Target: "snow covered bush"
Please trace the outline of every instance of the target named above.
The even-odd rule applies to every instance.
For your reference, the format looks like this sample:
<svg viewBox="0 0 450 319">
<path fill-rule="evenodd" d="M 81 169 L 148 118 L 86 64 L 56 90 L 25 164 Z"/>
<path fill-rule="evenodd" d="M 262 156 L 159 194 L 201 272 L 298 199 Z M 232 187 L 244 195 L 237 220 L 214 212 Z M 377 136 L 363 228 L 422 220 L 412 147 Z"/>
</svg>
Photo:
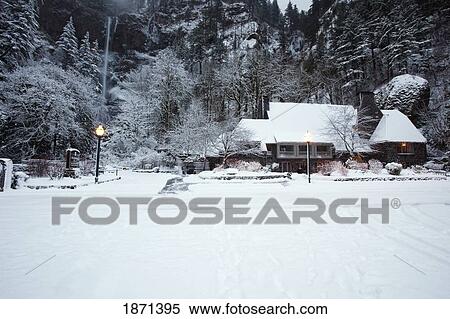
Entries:
<svg viewBox="0 0 450 319">
<path fill-rule="evenodd" d="M 31 177 L 43 177 L 48 176 L 48 174 L 49 160 L 39 159 L 28 160 L 27 170 Z"/>
<path fill-rule="evenodd" d="M 262 165 L 258 162 L 253 161 L 251 162 L 243 161 L 239 160 L 231 161 L 231 159 L 228 163 L 228 167 L 231 168 L 235 168 L 239 170 L 240 171 L 246 171 L 257 172 L 262 170 Z"/>
<path fill-rule="evenodd" d="M 352 159 L 348 159 L 345 163 L 345 166 L 350 169 L 363 171 L 367 171 L 369 167 L 370 166 L 366 163 L 357 161 L 357 160 Z"/>
<path fill-rule="evenodd" d="M 383 168 L 383 164 L 378 160 L 374 159 L 370 159 L 368 162 L 369 168 L 370 171 L 375 174 L 379 174 Z"/>
<path fill-rule="evenodd" d="M 385 169 L 386 167 L 386 169 L 390 175 L 400 175 L 401 172 L 403 168 L 402 164 L 397 163 L 393 162 L 386 164 Z"/>
<path fill-rule="evenodd" d="M 414 165 L 410 167 L 415 174 L 419 174 L 426 173 L 427 169 L 423 166 L 419 165 Z"/>
<path fill-rule="evenodd" d="M 136 151 L 131 154 L 131 157 L 128 163 L 133 168 L 139 169 L 143 169 L 151 167 L 160 166 L 159 164 L 162 158 L 162 155 L 158 153 L 154 150 L 143 147 Z"/>
<path fill-rule="evenodd" d="M 326 162 L 319 165 L 318 169 L 320 174 L 327 176 L 334 175 L 347 176 L 348 173 L 348 169 L 339 161 L 329 161 L 331 162 Z"/>
<path fill-rule="evenodd" d="M 57 180 L 64 178 L 65 164 L 66 163 L 58 161 L 54 161 L 50 163 L 49 164 L 47 168 L 47 173 L 50 179 L 52 180 L 59 179 Z"/>
<path fill-rule="evenodd" d="M 95 160 L 83 160 L 79 162 L 80 175 L 83 176 L 93 176 L 95 173 L 95 168 L 96 164 Z"/>
<path fill-rule="evenodd" d="M 428 162 L 424 164 L 424 166 L 426 169 L 435 170 L 443 170 L 445 166 L 445 164 L 441 163 L 437 163 L 434 161 L 428 161 Z"/>
<path fill-rule="evenodd" d="M 21 171 L 17 172 L 14 172 L 13 175 L 11 187 L 13 189 L 18 189 L 22 187 L 26 182 L 29 178 L 29 175 Z"/>
</svg>

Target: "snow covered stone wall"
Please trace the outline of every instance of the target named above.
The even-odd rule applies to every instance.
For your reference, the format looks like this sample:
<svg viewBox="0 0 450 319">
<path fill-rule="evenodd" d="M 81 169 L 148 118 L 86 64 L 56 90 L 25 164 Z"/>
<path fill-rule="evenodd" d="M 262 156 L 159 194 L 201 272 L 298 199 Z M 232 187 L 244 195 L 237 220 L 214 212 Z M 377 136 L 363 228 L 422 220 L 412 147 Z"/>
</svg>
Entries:
<svg viewBox="0 0 450 319">
<path fill-rule="evenodd" d="M 389 83 L 381 86 L 375 92 L 375 97 L 377 105 L 382 109 L 388 110 L 393 109 L 397 109 L 410 118 L 415 125 L 419 124 L 420 113 L 427 109 L 430 96 L 430 87 L 428 81 L 418 76 L 408 74 L 404 74 L 393 78 Z"/>
</svg>

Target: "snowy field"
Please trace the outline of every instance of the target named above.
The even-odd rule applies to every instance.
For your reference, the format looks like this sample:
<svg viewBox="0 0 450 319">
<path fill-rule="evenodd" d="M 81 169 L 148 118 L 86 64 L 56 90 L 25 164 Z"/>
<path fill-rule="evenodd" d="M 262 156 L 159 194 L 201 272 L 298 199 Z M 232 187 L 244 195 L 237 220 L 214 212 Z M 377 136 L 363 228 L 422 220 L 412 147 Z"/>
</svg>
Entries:
<svg viewBox="0 0 450 319">
<path fill-rule="evenodd" d="M 280 183 L 207 181 L 194 177 L 188 178 L 189 190 L 178 194 L 157 195 L 168 179 L 174 175 L 126 173 L 120 181 L 88 186 L 73 190 L 48 189 L 40 190 L 23 189 L 0 194 L 0 298 L 261 298 L 450 298 L 450 181 L 354 182 L 336 182 L 325 180 L 314 180 L 310 186 L 302 176 L 294 175 L 294 179 Z M 144 207 L 140 212 L 137 226 L 128 226 L 128 210 L 122 210 L 120 220 L 109 226 L 95 226 L 84 224 L 77 214 L 63 216 L 61 226 L 51 226 L 51 196 L 174 196 L 185 199 L 202 196 L 221 196 L 252 197 L 250 216 L 256 213 L 269 197 L 277 198 L 288 215 L 293 209 L 296 197 L 317 197 L 328 203 L 337 198 L 346 197 L 368 197 L 372 207 L 381 205 L 381 198 L 400 198 L 401 208 L 391 211 L 390 225 L 382 224 L 379 216 L 372 216 L 368 225 L 344 225 L 332 223 L 321 225 L 310 222 L 298 225 L 190 225 L 186 222 L 180 225 L 162 226 L 154 224 L 147 216 Z M 359 216 L 360 207 L 356 206 L 340 211 L 343 216 Z"/>
</svg>

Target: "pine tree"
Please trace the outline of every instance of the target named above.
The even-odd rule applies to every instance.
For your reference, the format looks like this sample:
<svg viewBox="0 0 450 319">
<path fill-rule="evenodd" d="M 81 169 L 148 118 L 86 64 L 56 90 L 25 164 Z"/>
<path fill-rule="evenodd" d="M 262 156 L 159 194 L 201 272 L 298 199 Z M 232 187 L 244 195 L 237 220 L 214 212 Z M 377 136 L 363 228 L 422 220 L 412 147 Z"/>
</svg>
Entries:
<svg viewBox="0 0 450 319">
<path fill-rule="evenodd" d="M 19 0 L 15 1 L 9 0 L 0 0 L 0 67 L 12 68 L 21 64 L 32 57 L 37 47 L 39 38 L 38 33 L 39 26 L 37 20 L 37 16 L 34 1 L 30 0 Z"/>
<path fill-rule="evenodd" d="M 79 51 L 79 59 L 77 63 L 78 68 L 77 68 L 79 72 L 86 76 L 91 77 L 93 77 L 92 72 L 92 66 L 94 62 L 93 53 L 92 55 L 90 40 L 89 32 L 86 32 L 86 33 L 81 42 L 80 48 Z"/>
<path fill-rule="evenodd" d="M 101 75 L 99 67 L 102 63 L 102 57 L 100 56 L 99 49 L 99 45 L 97 40 L 96 40 L 92 43 L 91 50 L 93 66 L 93 67 L 92 71 L 94 83 L 95 83 L 97 92 L 101 92 L 102 90 L 100 82 L 100 77 Z"/>
<path fill-rule="evenodd" d="M 281 13 L 277 0 L 274 0 L 271 5 L 271 24 L 276 27 L 280 26 L 281 19 L 282 17 Z"/>
<path fill-rule="evenodd" d="M 94 82 L 95 86 L 98 90 L 100 89 L 99 76 L 100 78 L 99 66 L 101 59 L 98 53 L 98 44 L 99 43 L 95 42 L 94 46 L 91 46 L 89 32 L 87 32 L 83 38 L 80 46 L 79 53 L 79 59 L 77 62 L 77 70 L 85 76 L 89 78 Z"/>
<path fill-rule="evenodd" d="M 73 18 L 71 17 L 68 22 L 64 28 L 62 33 L 59 39 L 56 43 L 57 47 L 56 54 L 57 60 L 65 67 L 75 67 L 78 57 L 78 40 L 76 36 L 75 28 L 73 22 Z"/>
</svg>

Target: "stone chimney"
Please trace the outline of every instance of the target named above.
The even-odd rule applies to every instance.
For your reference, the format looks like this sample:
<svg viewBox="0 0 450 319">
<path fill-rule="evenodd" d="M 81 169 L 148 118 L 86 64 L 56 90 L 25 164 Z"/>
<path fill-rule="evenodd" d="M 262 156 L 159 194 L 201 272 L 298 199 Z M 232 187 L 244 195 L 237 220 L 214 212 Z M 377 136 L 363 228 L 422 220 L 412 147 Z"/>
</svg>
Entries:
<svg viewBox="0 0 450 319">
<path fill-rule="evenodd" d="M 375 97 L 373 92 L 367 91 L 360 91 L 360 103 L 357 108 L 358 112 L 358 125 L 364 128 L 365 134 L 371 135 L 376 128 L 383 115 L 379 108 L 377 106 L 375 102 Z M 374 120 L 367 121 L 368 116 Z"/>
</svg>

